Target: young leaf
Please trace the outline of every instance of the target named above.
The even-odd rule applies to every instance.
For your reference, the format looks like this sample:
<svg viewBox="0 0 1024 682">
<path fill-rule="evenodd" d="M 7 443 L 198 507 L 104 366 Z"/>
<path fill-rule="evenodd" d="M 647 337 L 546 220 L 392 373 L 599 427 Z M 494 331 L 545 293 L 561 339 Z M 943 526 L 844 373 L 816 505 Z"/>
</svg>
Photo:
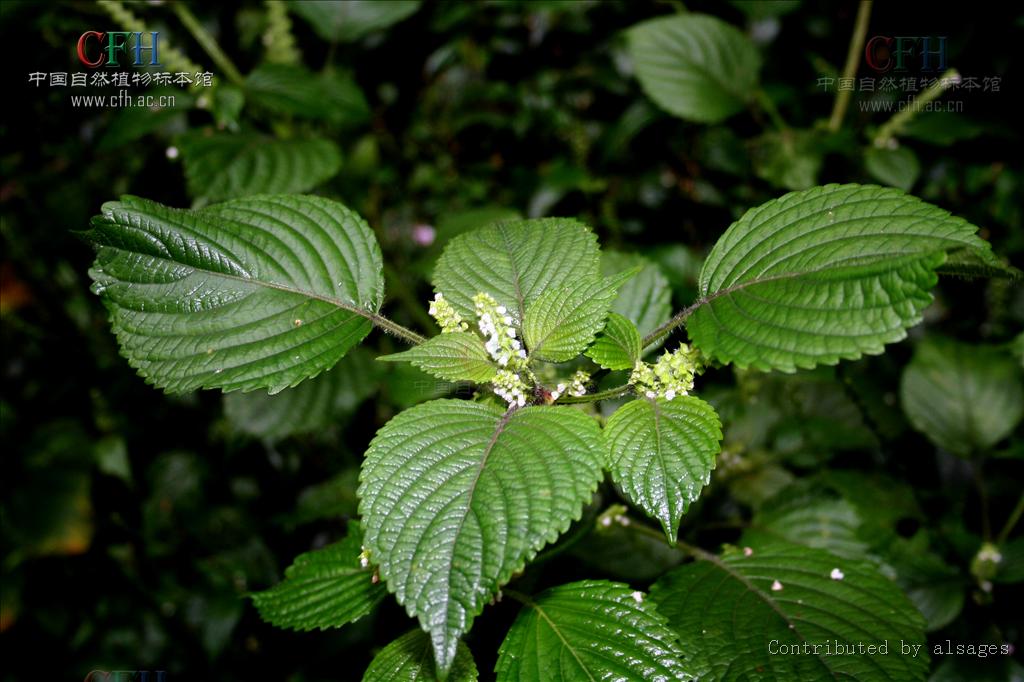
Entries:
<svg viewBox="0 0 1024 682">
<path fill-rule="evenodd" d="M 381 30 L 405 18 L 415 12 L 419 5 L 419 0 L 294 0 L 288 4 L 289 9 L 308 21 L 319 36 L 329 43 L 346 42 L 353 42 L 375 31 Z"/>
<path fill-rule="evenodd" d="M 884 149 L 872 146 L 866 151 L 864 156 L 865 170 L 876 180 L 887 185 L 909 191 L 920 175 L 921 167 L 917 157 L 912 150 L 906 147 L 900 147 L 896 149 Z"/>
<path fill-rule="evenodd" d="M 639 268 L 639 272 L 619 288 L 617 296 L 611 307 L 612 311 L 620 314 L 634 323 L 642 336 L 648 334 L 671 316 L 671 291 L 669 283 L 659 266 L 646 258 L 637 254 L 604 251 L 601 255 L 600 263 L 602 274 L 610 276 L 632 268 Z"/>
<path fill-rule="evenodd" d="M 226 394 L 223 399 L 225 415 L 233 427 L 241 432 L 271 441 L 277 441 L 292 435 L 322 431 L 356 408 L 362 401 L 376 391 L 380 372 L 367 352 L 356 348 L 331 369 L 312 379 L 303 382 L 298 386 L 271 395 L 261 392 L 237 392 Z"/>
<path fill-rule="evenodd" d="M 608 467 L 615 482 L 630 500 L 659 521 L 670 542 L 675 542 L 681 517 L 709 480 L 722 437 L 720 420 L 713 407 L 695 396 L 680 396 L 670 400 L 634 400 L 619 408 L 608 420 L 603 433 L 608 459 Z"/>
<path fill-rule="evenodd" d="M 490 381 L 497 371 L 497 366 L 486 350 L 482 341 L 474 332 L 451 332 L 437 335 L 410 349 L 399 353 L 378 357 L 378 360 L 390 362 L 410 362 L 417 367 L 435 376 L 452 381 L 471 381 L 479 383 Z"/>
<path fill-rule="evenodd" d="M 350 76 L 337 72 L 314 74 L 303 67 L 283 64 L 263 64 L 251 72 L 246 78 L 245 89 L 247 100 L 274 112 L 301 118 L 325 120 L 338 125 L 355 126 L 366 122 L 370 116 L 369 106 L 361 90 Z"/>
<path fill-rule="evenodd" d="M 254 134 L 217 133 L 210 135 L 191 133 L 179 139 L 178 144 L 181 149 L 190 196 L 197 200 L 216 201 L 238 197 L 266 193 L 296 193 L 308 191 L 335 175 L 341 167 L 341 154 L 334 143 L 317 137 L 280 140 Z"/>
<path fill-rule="evenodd" d="M 453 666 L 458 640 L 496 591 L 546 544 L 555 540 L 580 514 L 602 477 L 600 432 L 594 419 L 572 408 L 540 406 L 505 412 L 486 404 L 455 400 L 436 400 L 402 412 L 382 428 L 372 442 L 363 465 L 359 494 L 367 544 L 390 590 L 431 636 L 438 667 L 443 674 Z"/>
<path fill-rule="evenodd" d="M 754 44 L 736 28 L 712 16 L 696 14 L 686 14 L 648 20 L 628 30 L 629 47 L 637 75 L 645 92 L 660 106 L 671 113 L 688 120 L 707 123 L 717 123 L 740 111 L 757 90 L 761 58 Z"/>
<path fill-rule="evenodd" d="M 498 682 L 566 682 L 580 680 L 687 680 L 695 679 L 684 663 L 686 656 L 680 647 L 676 636 L 646 596 L 624 584 L 607 581 L 587 580 L 551 588 L 534 599 L 524 598 L 525 605 L 501 645 L 496 670 Z"/>
<path fill-rule="evenodd" d="M 574 358 L 593 341 L 596 334 L 605 324 L 609 307 L 622 283 L 637 273 L 633 270 L 616 276 L 580 282 L 548 289 L 535 300 L 527 309 L 523 324 L 524 339 L 531 357 L 553 362 L 563 362 Z"/>
<path fill-rule="evenodd" d="M 436 672 L 432 654 L 432 645 L 429 636 L 419 629 L 407 633 L 389 644 L 376 655 L 364 674 L 363 682 L 435 682 L 439 679 Z M 459 642 L 458 649 L 451 669 L 447 677 L 447 682 L 475 682 L 478 678 L 478 672 L 470 650 L 464 643 Z"/>
<path fill-rule="evenodd" d="M 285 573 L 285 579 L 273 588 L 250 595 L 261 617 L 276 626 L 302 631 L 340 627 L 370 613 L 386 595 L 383 585 L 373 582 L 373 568 L 360 566 L 361 540 L 357 525 L 352 523 L 347 536 L 342 540 L 326 547 L 299 555 Z"/>
<path fill-rule="evenodd" d="M 869 550 L 869 545 L 858 536 L 861 525 L 861 520 L 854 506 L 844 499 L 804 493 L 799 484 L 782 490 L 756 513 L 749 528 L 744 531 L 741 543 L 757 549 L 784 541 L 827 550 L 839 556 L 857 558 L 865 556 Z"/>
<path fill-rule="evenodd" d="M 944 261 L 946 251 L 966 247 L 988 252 L 990 246 L 975 235 L 977 227 L 893 188 L 852 185 L 828 185 L 789 194 L 750 210 L 727 230 L 709 254 L 700 274 L 700 305 L 686 322 L 692 341 L 706 354 L 722 362 L 791 372 L 796 370 L 882 352 L 884 345 L 905 338 L 907 328 L 920 321 L 923 308 L 931 302 L 930 290 L 936 282 L 935 268 Z"/>
<path fill-rule="evenodd" d="M 1024 415 L 1024 377 L 1018 364 L 1012 356 L 995 347 L 965 344 L 942 338 L 928 338 L 918 346 L 911 362 L 904 371 L 901 381 L 900 394 L 903 409 L 914 428 L 928 437 L 935 445 L 964 457 L 986 450 L 1010 434 Z"/>
<path fill-rule="evenodd" d="M 869 562 L 841 558 L 821 550 L 788 545 L 757 550 L 748 556 L 744 552 L 732 551 L 676 568 L 654 584 L 649 595 L 680 637 L 682 648 L 693 656 L 694 672 L 709 679 L 730 679 L 740 671 L 758 671 L 762 677 L 782 680 L 847 679 L 865 682 L 923 679 L 928 669 L 927 647 L 918 647 L 916 656 L 901 654 L 901 646 L 925 645 L 924 620 L 900 589 Z M 855 650 L 838 656 L 837 643 Z M 888 648 L 883 654 L 877 647 L 886 643 Z"/>
<path fill-rule="evenodd" d="M 507 308 L 517 321 L 523 321 L 527 309 L 542 293 L 553 288 L 599 277 L 598 264 L 599 253 L 596 238 L 588 227 L 574 220 L 566 219 L 538 219 L 495 223 L 452 239 L 438 262 L 433 279 L 434 289 L 442 294 L 466 320 L 476 320 L 472 296 L 485 291 Z"/>
<path fill-rule="evenodd" d="M 608 316 L 607 323 L 592 345 L 586 350 L 586 355 L 599 365 L 607 369 L 616 370 L 632 369 L 641 356 L 642 346 L 642 340 L 638 331 L 634 324 L 620 314 L 612 312 Z"/>
<path fill-rule="evenodd" d="M 337 202 L 310 196 L 263 196 L 237 200 L 199 210 L 178 210 L 131 196 L 106 204 L 84 236 L 99 248 L 91 274 L 94 292 L 103 298 L 123 354 L 147 381 L 170 392 L 184 392 L 200 388 L 221 388 L 226 391 L 265 388 L 273 394 L 330 368 L 371 330 L 370 321 L 383 300 L 382 259 L 374 234 L 359 216 Z"/>
</svg>

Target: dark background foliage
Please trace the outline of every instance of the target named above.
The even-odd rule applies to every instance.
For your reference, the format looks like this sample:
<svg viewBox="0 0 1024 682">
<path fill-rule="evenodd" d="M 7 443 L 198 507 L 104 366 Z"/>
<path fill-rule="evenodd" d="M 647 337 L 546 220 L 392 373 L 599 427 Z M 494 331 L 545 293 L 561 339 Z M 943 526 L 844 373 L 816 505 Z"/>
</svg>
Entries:
<svg viewBox="0 0 1024 682">
<path fill-rule="evenodd" d="M 436 390 L 419 377 L 390 368 L 327 429 L 274 441 L 252 437 L 226 416 L 220 393 L 167 396 L 145 385 L 121 358 L 99 301 L 88 292 L 91 250 L 75 236 L 106 201 L 128 192 L 176 206 L 190 205 L 181 163 L 165 153 L 186 130 L 213 127 L 211 112 L 189 107 L 123 145 L 103 139 L 131 122 L 116 110 L 72 108 L 66 90 L 29 85 L 28 73 L 79 70 L 73 47 L 83 30 L 108 30 L 112 20 L 94 3 L 3 2 L 0 29 L 5 56 L 0 199 L 2 214 L 2 413 L 3 679 L 80 679 L 93 669 L 166 669 L 174 680 L 188 671 L 212 679 L 357 679 L 376 649 L 414 625 L 390 599 L 374 616 L 338 631 L 297 635 L 264 625 L 243 595 L 274 584 L 295 555 L 340 536 L 355 511 L 355 472 L 373 432 L 397 411 Z M 783 192 L 773 162 L 783 163 L 761 137 L 770 124 L 757 106 L 717 126 L 689 124 L 659 111 L 629 74 L 621 29 L 677 9 L 671 2 L 426 2 L 413 16 L 356 42 L 330 45 L 297 16 L 291 22 L 306 67 L 348 70 L 369 102 L 368 120 L 318 128 L 344 150 L 342 170 L 316 191 L 339 199 L 368 218 L 385 252 L 389 316 L 423 331 L 429 272 L 444 240 L 464 226 L 501 214 L 576 216 L 595 227 L 605 247 L 640 252 L 657 261 L 672 285 L 676 308 L 690 302 L 701 256 L 743 211 Z M 969 566 L 988 525 L 998 531 L 1017 501 L 1024 478 L 1020 433 L 995 448 L 995 455 L 973 465 L 942 450 L 908 427 L 897 398 L 897 383 L 914 345 L 907 341 L 876 357 L 793 378 L 712 370 L 698 388 L 721 409 L 727 447 L 708 491 L 683 521 L 683 536 L 708 548 L 736 540 L 754 512 L 789 483 L 833 491 L 881 510 L 871 542 L 888 533 L 929 560 L 900 574 L 905 586 L 944 606 L 948 620 L 930 633 L 931 641 L 1021 641 L 1020 583 L 983 590 Z M 966 75 L 1003 77 L 1000 93 L 968 93 L 963 114 L 923 118 L 902 141 L 921 161 L 911 192 L 977 224 L 998 253 L 1019 264 L 1024 245 L 1019 110 L 1021 17 L 1013 4 L 879 3 L 868 35 L 948 35 L 950 64 Z M 808 129 L 829 115 L 834 95 L 817 88 L 817 78 L 841 70 L 856 3 L 687 3 L 687 9 L 710 12 L 755 35 L 765 56 L 764 87 L 789 125 Z M 972 342 L 1005 343 L 1022 327 L 1024 297 L 1008 283 L 949 279 L 914 337 L 938 332 Z M 529 569 L 520 580 L 531 588 L 583 577 L 613 577 L 642 586 L 675 558 L 650 543 L 615 556 L 618 539 L 579 532 L 576 544 Z M 870 131 L 887 117 L 858 110 L 859 92 L 840 133 L 816 138 L 817 182 L 872 182 L 864 158 Z M 262 61 L 263 5 L 226 3 L 192 8 L 244 74 Z M 468 640 L 486 680 L 515 609 L 502 603 L 481 616 Z M 217 72 L 166 6 L 132 6 L 170 44 Z M 312 125 L 246 110 L 243 125 L 283 137 Z M 965 661 L 964 679 L 1008 679 L 1009 661 Z M 395 349 L 395 341 L 375 333 L 367 343 L 374 353 Z M 937 657 L 932 666 L 957 679 L 952 663 Z M 600 502 L 616 502 L 615 490 L 605 487 Z"/>
</svg>

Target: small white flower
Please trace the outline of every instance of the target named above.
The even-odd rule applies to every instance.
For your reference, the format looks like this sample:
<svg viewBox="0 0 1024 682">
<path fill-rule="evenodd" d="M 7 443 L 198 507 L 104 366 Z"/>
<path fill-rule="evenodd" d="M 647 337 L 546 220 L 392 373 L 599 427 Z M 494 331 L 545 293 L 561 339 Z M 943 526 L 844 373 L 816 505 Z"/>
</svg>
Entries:
<svg viewBox="0 0 1024 682">
<path fill-rule="evenodd" d="M 507 311 L 506 307 L 502 305 L 498 305 L 495 309 L 498 314 L 502 315 L 506 315 Z"/>
<path fill-rule="evenodd" d="M 830 574 L 830 578 L 833 580 L 840 581 L 844 579 L 845 575 L 842 570 L 838 568 L 833 568 Z"/>
<path fill-rule="evenodd" d="M 777 580 L 776 580 L 772 583 L 771 588 L 771 590 L 776 592 L 781 591 L 783 590 L 783 586 L 781 582 Z"/>
<path fill-rule="evenodd" d="M 516 337 L 516 331 L 514 327 L 509 327 L 507 330 L 508 336 L 513 339 L 517 338 Z"/>
<path fill-rule="evenodd" d="M 665 394 L 665 396 L 666 400 L 671 401 L 676 397 L 676 393 L 674 389 L 668 389 Z"/>
<path fill-rule="evenodd" d="M 631 596 L 636 603 L 642 603 L 644 598 L 643 592 L 638 591 L 634 591 Z"/>
<path fill-rule="evenodd" d="M 745 557 L 749 557 L 753 555 L 754 551 L 751 547 L 748 546 L 743 548 L 743 553 Z"/>
</svg>

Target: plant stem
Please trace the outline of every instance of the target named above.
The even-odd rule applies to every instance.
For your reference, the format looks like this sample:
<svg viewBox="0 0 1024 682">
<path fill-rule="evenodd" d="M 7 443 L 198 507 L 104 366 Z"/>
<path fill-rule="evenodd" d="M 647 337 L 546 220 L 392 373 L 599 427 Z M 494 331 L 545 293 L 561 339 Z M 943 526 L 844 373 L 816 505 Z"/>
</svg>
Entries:
<svg viewBox="0 0 1024 682">
<path fill-rule="evenodd" d="M 761 108 L 769 117 L 776 128 L 780 131 L 788 131 L 789 127 L 783 118 L 772 100 L 763 89 L 759 89 L 755 95 L 755 99 Z"/>
<path fill-rule="evenodd" d="M 983 476 L 980 462 L 976 461 L 971 463 L 971 469 L 974 481 L 977 491 L 981 508 L 982 533 L 985 541 L 990 541 L 992 537 L 989 509 L 989 503 L 987 491 Z"/>
<path fill-rule="evenodd" d="M 173 9 L 181 21 L 219 69 L 235 84 L 240 86 L 244 84 L 244 78 L 231 60 L 222 50 L 214 38 L 208 33 L 188 7 L 186 3 L 181 1 L 172 3 Z"/>
<path fill-rule="evenodd" d="M 135 33 L 148 33 L 149 30 L 145 22 L 137 17 L 120 2 L 113 0 L 98 0 L 97 5 L 106 11 L 110 16 L 122 29 Z M 163 45 L 160 50 L 160 55 L 168 70 L 172 72 L 178 72 L 195 73 L 204 71 L 204 69 L 190 60 L 183 52 L 171 46 Z M 192 88 L 199 87 L 194 82 Z"/>
<path fill-rule="evenodd" d="M 411 345 L 417 345 L 426 341 L 426 338 L 411 330 L 377 313 L 367 312 L 360 313 L 376 326 L 384 331 L 393 335 L 405 341 Z"/>
<path fill-rule="evenodd" d="M 677 539 L 674 544 L 676 548 L 696 559 L 715 563 L 719 563 L 718 557 L 711 553 L 701 548 L 689 544 L 681 540 Z M 664 533 L 658 530 L 652 528 L 643 523 L 639 522 L 634 519 L 629 519 L 629 523 L 623 526 L 639 533 L 661 541 L 666 539 Z"/>
<path fill-rule="evenodd" d="M 996 539 L 996 544 L 1000 545 L 1006 542 L 1010 534 L 1024 513 L 1024 494 L 1022 494 L 1017 503 Z"/>
<path fill-rule="evenodd" d="M 850 40 L 845 66 L 841 78 L 846 79 L 855 77 L 865 39 L 872 7 L 872 0 L 862 0 L 860 4 L 853 33 Z M 852 94 L 851 90 L 837 88 L 837 94 L 828 125 L 830 131 L 835 132 L 840 129 Z"/>
<path fill-rule="evenodd" d="M 596 402 L 601 400 L 612 399 L 624 395 L 632 389 L 632 385 L 626 384 L 620 386 L 595 393 L 581 396 L 567 396 L 558 399 L 554 404 L 572 404 Z"/>
<path fill-rule="evenodd" d="M 698 308 L 702 305 L 709 301 L 708 299 L 702 298 L 694 302 L 689 306 L 678 313 L 665 323 L 643 338 L 642 343 L 642 349 L 644 349 L 668 335 L 672 331 L 684 323 L 689 316 Z"/>
<path fill-rule="evenodd" d="M 955 69 L 949 69 L 927 89 L 908 103 L 906 107 L 899 111 L 880 127 L 874 139 L 874 146 L 879 147 L 884 147 L 897 135 L 901 132 L 903 127 L 913 119 L 920 111 L 923 106 L 936 99 L 946 90 L 960 80 L 960 73 Z"/>
</svg>

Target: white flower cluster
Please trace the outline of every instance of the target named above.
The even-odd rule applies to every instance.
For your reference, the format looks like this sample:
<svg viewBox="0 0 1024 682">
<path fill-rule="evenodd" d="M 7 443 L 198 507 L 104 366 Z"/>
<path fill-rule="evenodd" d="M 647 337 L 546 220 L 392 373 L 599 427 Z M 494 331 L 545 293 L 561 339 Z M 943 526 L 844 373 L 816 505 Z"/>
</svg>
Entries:
<svg viewBox="0 0 1024 682">
<path fill-rule="evenodd" d="M 653 366 L 642 361 L 637 362 L 630 378 L 630 383 L 637 387 L 648 398 L 662 397 L 670 401 L 679 395 L 687 395 L 694 385 L 694 376 L 702 370 L 700 350 L 690 348 L 687 344 L 681 344 L 677 351 L 664 353 Z"/>
<path fill-rule="evenodd" d="M 479 321 L 479 330 L 487 340 L 485 346 L 490 355 L 501 366 L 516 369 L 525 368 L 526 353 L 516 335 L 516 329 L 512 326 L 514 322 L 505 307 L 498 304 L 493 297 L 485 293 L 478 293 L 473 298 Z"/>
<path fill-rule="evenodd" d="M 510 405 L 525 406 L 527 395 L 529 391 L 529 387 L 520 377 L 517 373 L 508 369 L 501 369 L 496 373 L 493 383 L 495 393 L 507 401 Z"/>
<path fill-rule="evenodd" d="M 579 397 L 586 394 L 586 385 L 590 379 L 590 374 L 579 369 L 573 376 L 568 385 L 564 382 L 558 384 L 555 390 L 551 392 L 551 402 L 556 401 L 558 398 L 567 393 L 570 395 Z"/>
<path fill-rule="evenodd" d="M 428 312 L 438 323 L 443 333 L 463 331 L 468 331 L 468 324 L 464 322 L 459 314 L 444 297 L 442 293 L 437 293 L 432 301 L 430 301 Z"/>
</svg>

